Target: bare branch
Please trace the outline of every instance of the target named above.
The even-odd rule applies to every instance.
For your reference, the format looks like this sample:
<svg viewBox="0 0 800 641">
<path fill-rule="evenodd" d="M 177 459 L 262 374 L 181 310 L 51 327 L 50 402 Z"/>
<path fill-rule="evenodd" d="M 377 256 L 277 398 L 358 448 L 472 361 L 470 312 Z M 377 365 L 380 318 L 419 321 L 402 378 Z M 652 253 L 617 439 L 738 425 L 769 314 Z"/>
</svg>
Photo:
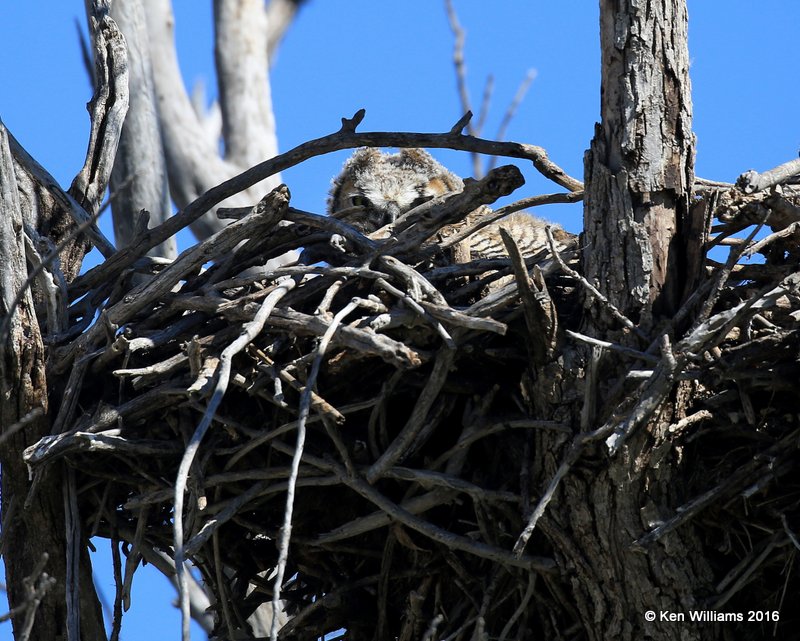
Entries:
<svg viewBox="0 0 800 641">
<path fill-rule="evenodd" d="M 111 178 L 111 199 L 116 241 L 121 246 L 129 245 L 136 234 L 136 219 L 142 209 L 150 213 L 152 225 L 162 224 L 171 214 L 167 172 L 158 120 L 148 37 L 141 0 L 114 3 L 111 14 L 125 35 L 129 60 L 129 82 L 133 90 L 130 96 L 130 107 L 125 120 Z M 154 255 L 173 258 L 178 254 L 175 239 L 171 238 L 152 250 Z"/>
<path fill-rule="evenodd" d="M 179 467 L 175 484 L 175 500 L 174 537 L 175 562 L 179 585 L 182 620 L 182 633 L 184 641 L 188 641 L 190 616 L 188 588 L 184 564 L 185 556 L 183 534 L 183 504 L 185 487 L 191 465 L 200 443 L 211 424 L 215 410 L 220 404 L 227 389 L 233 357 L 247 347 L 251 340 L 260 332 L 278 301 L 296 284 L 290 279 L 273 291 L 264 301 L 254 319 L 244 327 L 240 337 L 226 348 L 220 357 L 216 377 L 216 385 L 206 412 L 187 446 Z"/>
<path fill-rule="evenodd" d="M 81 226 L 80 233 L 86 234 L 97 249 L 105 258 L 109 258 L 116 251 L 114 246 L 102 233 L 97 226 L 96 220 L 100 213 L 100 209 L 90 215 L 68 192 L 63 190 L 52 176 L 28 154 L 11 133 L 6 130 L 9 142 L 9 146 L 15 162 L 29 175 L 31 179 L 50 195 L 59 206 L 71 217 L 75 224 Z M 70 238 L 77 236 L 79 232 L 76 230 L 70 234 Z M 0 126 L 4 126 L 0 120 Z"/>
<path fill-rule="evenodd" d="M 472 115 L 472 108 L 466 76 L 466 69 L 464 53 L 465 33 L 458 19 L 452 0 L 445 0 L 445 5 L 451 30 L 454 36 L 453 57 L 458 93 L 462 112 Z M 473 175 L 479 179 L 483 174 L 479 155 L 473 151 L 470 155 L 473 167 Z M 468 135 L 473 136 L 480 134 L 468 119 L 464 124 L 467 128 Z"/>
<path fill-rule="evenodd" d="M 148 22 L 155 89 L 158 100 L 159 118 L 168 167 L 171 195 L 177 206 L 183 208 L 199 198 L 204 191 L 238 173 L 243 168 L 236 163 L 220 157 L 216 142 L 209 139 L 193 108 L 184 86 L 178 63 L 174 40 L 174 21 L 169 0 L 143 0 Z M 206 238 L 224 226 L 213 213 L 213 207 L 229 197 L 228 206 L 249 206 L 279 183 L 278 170 L 245 186 L 235 189 L 207 205 L 188 221 L 176 227 L 168 237 L 189 224 L 197 237 Z M 264 142 L 253 140 L 249 142 L 254 148 Z M 252 87 L 252 92 L 263 92 L 269 89 Z M 266 73 L 258 82 L 267 85 Z M 266 55 L 266 47 L 258 55 Z M 260 181 L 269 179 L 257 186 Z"/>
<path fill-rule="evenodd" d="M 627 328 L 642 338 L 646 340 L 647 338 L 639 327 L 623 314 L 595 287 L 590 283 L 581 275 L 566 264 L 561 257 L 557 249 L 553 236 L 551 227 L 547 226 L 546 231 L 551 254 L 564 272 L 568 274 L 583 286 L 591 296 L 598 300 L 611 314 L 615 318 Z"/>
<path fill-rule="evenodd" d="M 125 39 L 114 21 L 103 10 L 90 17 L 93 22 L 93 39 L 95 66 L 95 93 L 90 103 L 91 127 L 89 146 L 84 166 L 72 182 L 69 192 L 87 212 L 94 213 L 99 209 L 104 194 L 109 183 L 124 120 L 128 109 L 129 99 L 128 85 L 129 81 L 128 59 Z"/>
<path fill-rule="evenodd" d="M 267 23 L 267 56 L 271 66 L 274 62 L 279 46 L 301 7 L 305 4 L 307 0 L 269 0 L 266 7 Z"/>
<path fill-rule="evenodd" d="M 496 140 L 501 141 L 505 138 L 506 132 L 518 109 L 525 97 L 533 81 L 536 77 L 537 73 L 535 69 L 530 69 L 520 84 L 514 97 L 508 107 L 498 128 L 496 136 Z M 491 157 L 489 164 L 488 169 L 492 169 L 495 165 L 496 157 Z"/>
<path fill-rule="evenodd" d="M 300 400 L 297 438 L 293 455 L 290 475 L 288 481 L 285 512 L 278 545 L 279 554 L 274 583 L 272 604 L 274 613 L 281 610 L 280 595 L 288 556 L 291 533 L 292 515 L 294 507 L 295 488 L 305 440 L 306 422 L 311 405 L 311 397 L 325 352 L 333 336 L 343 319 L 358 307 L 361 302 L 357 299 L 353 299 L 334 316 L 316 351 L 304 392 Z M 270 641 L 277 641 L 279 628 L 279 622 L 277 617 L 273 617 L 270 633 Z"/>
<path fill-rule="evenodd" d="M 277 139 L 270 87 L 268 80 L 269 67 L 267 55 L 268 23 L 264 0 L 218 0 L 213 3 L 215 24 L 215 59 L 222 117 L 226 160 L 241 168 L 248 167 L 277 154 Z"/>
<path fill-rule="evenodd" d="M 789 181 L 800 174 L 800 159 L 794 159 L 765 172 L 759 173 L 754 170 L 750 170 L 740 175 L 736 182 L 736 186 L 747 194 L 765 190 L 776 185 L 788 182 Z"/>
<path fill-rule="evenodd" d="M 0 615 L 0 623 L 7 621 L 25 613 L 25 618 L 21 628 L 20 641 L 27 641 L 31 633 L 38 608 L 47 592 L 57 583 L 56 579 L 45 573 L 44 568 L 49 558 L 46 552 L 42 556 L 30 575 L 23 580 L 23 587 L 25 594 L 25 599 L 21 604 L 13 608 L 7 613 Z"/>
</svg>

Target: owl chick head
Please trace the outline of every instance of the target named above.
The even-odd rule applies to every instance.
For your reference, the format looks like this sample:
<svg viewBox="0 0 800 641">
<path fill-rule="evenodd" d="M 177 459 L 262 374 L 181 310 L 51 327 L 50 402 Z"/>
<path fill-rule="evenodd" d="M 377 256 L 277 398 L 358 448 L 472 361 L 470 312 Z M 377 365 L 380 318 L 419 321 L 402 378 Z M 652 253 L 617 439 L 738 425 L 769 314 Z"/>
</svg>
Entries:
<svg viewBox="0 0 800 641">
<path fill-rule="evenodd" d="M 393 222 L 404 213 L 435 197 L 462 188 L 461 180 L 441 165 L 422 149 L 403 149 L 393 155 L 371 148 L 360 148 L 346 162 L 339 176 L 334 179 L 328 202 L 328 213 L 354 226 L 365 234 Z"/>
</svg>

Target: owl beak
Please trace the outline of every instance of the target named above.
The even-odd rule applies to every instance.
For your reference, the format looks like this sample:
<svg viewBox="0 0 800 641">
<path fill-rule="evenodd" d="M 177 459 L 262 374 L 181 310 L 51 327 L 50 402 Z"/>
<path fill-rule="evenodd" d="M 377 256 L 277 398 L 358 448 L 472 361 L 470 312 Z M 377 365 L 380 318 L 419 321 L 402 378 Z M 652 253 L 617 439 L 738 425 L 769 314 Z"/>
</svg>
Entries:
<svg viewBox="0 0 800 641">
<path fill-rule="evenodd" d="M 394 223 L 401 213 L 399 205 L 393 201 L 388 201 L 386 204 L 385 210 L 383 213 L 382 225 Z"/>
</svg>

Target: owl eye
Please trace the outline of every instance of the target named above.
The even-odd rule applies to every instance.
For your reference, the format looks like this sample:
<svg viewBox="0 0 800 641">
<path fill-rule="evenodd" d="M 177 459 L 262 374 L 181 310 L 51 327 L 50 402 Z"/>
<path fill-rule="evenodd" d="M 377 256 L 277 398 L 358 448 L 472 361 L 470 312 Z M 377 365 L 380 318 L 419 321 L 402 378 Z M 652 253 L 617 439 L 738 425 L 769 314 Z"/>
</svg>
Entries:
<svg viewBox="0 0 800 641">
<path fill-rule="evenodd" d="M 366 207 L 370 204 L 368 199 L 361 195 L 355 195 L 350 198 L 351 206 L 356 207 Z"/>
</svg>

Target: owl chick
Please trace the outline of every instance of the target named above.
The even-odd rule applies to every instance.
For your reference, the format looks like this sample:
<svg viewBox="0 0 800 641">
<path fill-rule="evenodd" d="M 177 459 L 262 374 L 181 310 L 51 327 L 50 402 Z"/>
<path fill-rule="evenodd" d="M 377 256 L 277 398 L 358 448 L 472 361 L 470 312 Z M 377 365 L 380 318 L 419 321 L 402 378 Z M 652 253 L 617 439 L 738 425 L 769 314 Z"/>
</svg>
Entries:
<svg viewBox="0 0 800 641">
<path fill-rule="evenodd" d="M 360 148 L 345 164 L 339 176 L 335 178 L 328 202 L 329 215 L 347 222 L 366 234 L 393 222 L 403 214 L 431 199 L 463 188 L 463 181 L 439 163 L 423 149 L 403 149 L 395 154 L 384 153 L 372 148 Z M 509 232 L 525 255 L 531 255 L 547 247 L 546 225 L 551 224 L 539 218 L 518 211 L 473 233 L 468 240 L 470 258 L 494 258 L 507 256 L 499 231 L 501 226 Z M 556 240 L 569 235 L 557 226 L 553 224 Z M 468 219 L 485 210 L 481 209 L 468 215 Z"/>
</svg>

